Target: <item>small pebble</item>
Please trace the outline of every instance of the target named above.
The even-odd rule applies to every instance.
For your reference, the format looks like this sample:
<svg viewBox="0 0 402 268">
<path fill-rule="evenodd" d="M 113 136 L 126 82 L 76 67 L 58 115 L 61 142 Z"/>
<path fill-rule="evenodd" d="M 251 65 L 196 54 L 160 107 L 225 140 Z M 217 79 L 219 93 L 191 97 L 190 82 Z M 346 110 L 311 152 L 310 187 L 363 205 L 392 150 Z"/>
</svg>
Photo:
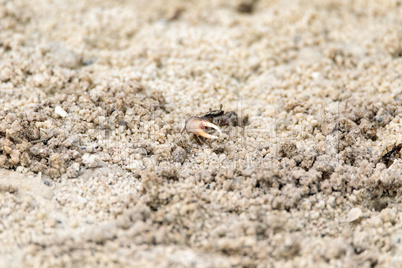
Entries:
<svg viewBox="0 0 402 268">
<path fill-rule="evenodd" d="M 352 208 L 349 212 L 347 216 L 347 221 L 350 222 L 354 222 L 360 219 L 362 215 L 362 212 L 360 208 Z"/>
<path fill-rule="evenodd" d="M 186 160 L 187 156 L 187 154 L 185 150 L 181 147 L 180 146 L 176 148 L 172 154 L 172 160 L 175 162 L 182 163 Z"/>
<path fill-rule="evenodd" d="M 56 106 L 55 109 L 55 113 L 62 117 L 66 117 L 68 114 L 64 109 L 59 106 Z"/>
</svg>

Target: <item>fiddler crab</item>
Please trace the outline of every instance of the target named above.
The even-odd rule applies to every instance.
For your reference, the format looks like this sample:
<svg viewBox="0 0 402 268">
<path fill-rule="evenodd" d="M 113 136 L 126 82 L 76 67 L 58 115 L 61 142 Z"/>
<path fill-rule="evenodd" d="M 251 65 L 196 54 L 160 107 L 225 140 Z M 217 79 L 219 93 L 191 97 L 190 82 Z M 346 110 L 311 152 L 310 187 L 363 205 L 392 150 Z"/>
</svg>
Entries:
<svg viewBox="0 0 402 268">
<path fill-rule="evenodd" d="M 193 116 L 187 119 L 184 127 L 181 133 L 185 130 L 189 133 L 209 139 L 217 139 L 220 137 L 207 133 L 205 128 L 210 128 L 215 129 L 221 136 L 223 131 L 218 127 L 229 126 L 229 132 L 232 127 L 239 126 L 244 129 L 245 124 L 243 120 L 233 111 L 229 111 L 225 113 L 222 109 L 223 105 L 221 103 L 220 109 L 214 110 L 210 109 L 207 113 L 201 116 Z"/>
</svg>

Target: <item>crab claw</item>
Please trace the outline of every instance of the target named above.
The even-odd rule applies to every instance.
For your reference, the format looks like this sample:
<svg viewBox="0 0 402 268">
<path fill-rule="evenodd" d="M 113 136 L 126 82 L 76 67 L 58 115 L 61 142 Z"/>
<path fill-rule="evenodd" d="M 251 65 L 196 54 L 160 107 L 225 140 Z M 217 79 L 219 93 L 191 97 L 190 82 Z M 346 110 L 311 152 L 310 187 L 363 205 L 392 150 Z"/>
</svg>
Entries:
<svg viewBox="0 0 402 268">
<path fill-rule="evenodd" d="M 186 131 L 206 138 L 213 139 L 218 139 L 218 137 L 214 135 L 209 134 L 205 131 L 205 127 L 208 127 L 213 128 L 218 131 L 221 136 L 222 133 L 219 127 L 214 124 L 202 119 L 198 117 L 192 117 L 187 120 L 185 127 Z"/>
</svg>

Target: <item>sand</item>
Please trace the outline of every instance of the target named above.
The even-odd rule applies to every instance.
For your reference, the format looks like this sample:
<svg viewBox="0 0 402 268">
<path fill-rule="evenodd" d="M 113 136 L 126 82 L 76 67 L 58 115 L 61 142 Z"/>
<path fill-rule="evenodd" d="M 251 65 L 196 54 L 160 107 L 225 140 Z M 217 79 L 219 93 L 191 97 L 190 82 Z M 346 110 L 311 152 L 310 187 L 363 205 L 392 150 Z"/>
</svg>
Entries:
<svg viewBox="0 0 402 268">
<path fill-rule="evenodd" d="M 100 1 L 0 0 L 0 267 L 402 267 L 402 124 L 402 2 L 397 0 L 371 1 L 259 1 L 247 0 L 225 1 Z M 197 140 L 191 133 L 181 132 L 186 119 L 219 108 L 222 103 L 224 111 L 235 111 L 246 124 L 245 129 L 222 127 L 223 134 L 216 140 Z"/>
</svg>

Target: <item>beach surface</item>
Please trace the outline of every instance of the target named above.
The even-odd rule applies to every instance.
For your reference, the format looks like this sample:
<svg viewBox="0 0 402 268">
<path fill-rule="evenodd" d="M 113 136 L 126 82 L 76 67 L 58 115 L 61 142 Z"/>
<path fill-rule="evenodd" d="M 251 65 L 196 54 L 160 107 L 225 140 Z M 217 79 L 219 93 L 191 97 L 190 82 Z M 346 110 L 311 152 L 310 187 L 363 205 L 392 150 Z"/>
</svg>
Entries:
<svg viewBox="0 0 402 268">
<path fill-rule="evenodd" d="M 402 267 L 402 2 L 398 0 L 370 1 L 210 0 L 98 1 L 0 0 L 0 267 Z M 234 111 L 244 126 L 221 126 L 222 134 L 216 139 L 204 139 L 182 130 L 187 119 L 219 108 L 222 103 L 224 112 Z"/>
</svg>

